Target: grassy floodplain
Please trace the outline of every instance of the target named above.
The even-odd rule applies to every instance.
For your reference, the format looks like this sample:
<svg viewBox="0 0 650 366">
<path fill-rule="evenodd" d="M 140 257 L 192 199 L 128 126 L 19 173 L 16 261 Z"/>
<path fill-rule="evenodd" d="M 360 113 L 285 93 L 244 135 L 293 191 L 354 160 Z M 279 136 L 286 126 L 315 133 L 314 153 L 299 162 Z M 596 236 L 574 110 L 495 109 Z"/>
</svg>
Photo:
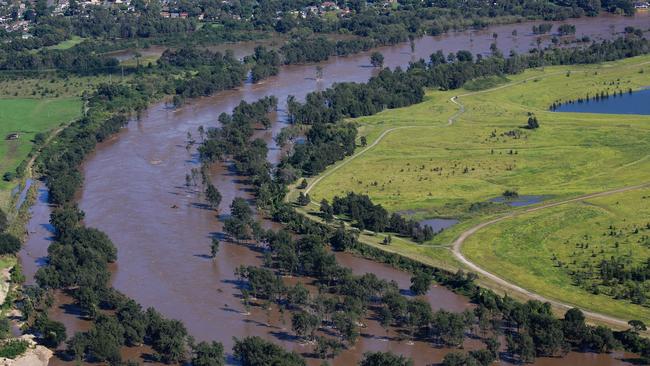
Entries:
<svg viewBox="0 0 650 366">
<path fill-rule="evenodd" d="M 644 56 L 599 65 L 561 66 L 530 70 L 504 79 L 470 84 L 472 90 L 428 91 L 424 103 L 353 120 L 359 125 L 360 135 L 367 138 L 369 149 L 359 148 L 356 155 L 329 168 L 309 191 L 313 203 L 352 191 L 366 194 L 389 210 L 407 212 L 418 218 L 441 217 L 457 217 L 462 221 L 421 246 L 400 237 L 389 246 L 381 246 L 384 235 L 363 234 L 361 238 L 364 242 L 447 268 L 459 267 L 449 249 L 451 243 L 460 233 L 478 223 L 516 209 L 503 204 L 486 204 L 510 188 L 522 195 L 545 195 L 548 201 L 557 201 L 590 193 L 650 182 L 650 116 L 563 113 L 549 112 L 552 102 L 573 100 L 597 93 L 635 90 L 650 85 L 650 57 Z M 583 235 L 591 230 L 599 233 L 606 227 L 594 227 L 595 220 L 569 211 L 576 207 L 593 213 L 594 207 L 576 203 L 528 215 L 487 228 L 470 238 L 463 250 L 472 261 L 506 279 L 547 296 L 611 315 L 650 320 L 650 310 L 603 295 L 595 295 L 572 284 L 565 269 L 553 267 L 552 254 L 565 261 L 562 242 L 575 240 L 568 232 Z M 625 209 L 613 210 L 597 222 L 632 220 L 626 215 L 641 217 L 637 205 L 650 205 L 647 199 Z M 530 112 L 537 117 L 541 126 L 538 130 L 523 129 Z M 633 202 L 638 191 L 618 195 Z M 552 230 L 564 227 L 573 218 L 569 231 Z M 499 234 L 508 230 L 510 236 L 502 241 Z M 553 241 L 554 245 L 539 244 L 541 239 Z M 483 83 L 492 89 L 476 91 Z M 540 217 L 546 218 L 542 224 L 535 221 Z M 638 252 L 646 258 L 648 253 Z"/>
<path fill-rule="evenodd" d="M 21 162 L 26 159 L 33 146 L 33 138 L 37 133 L 49 131 L 81 115 L 81 98 L 69 97 L 64 98 L 46 98 L 42 99 L 30 98 L 0 98 L 0 157 L 0 170 L 2 174 L 9 171 L 14 171 Z M 11 189 L 15 186 L 17 182 L 5 182 L 3 179 L 0 183 L 0 202 L 5 210 Z M 19 133 L 18 139 L 7 141 L 6 136 L 12 133 Z"/>
<path fill-rule="evenodd" d="M 582 286 L 578 286 L 570 273 L 590 265 L 596 270 L 601 260 L 607 260 L 614 256 L 638 265 L 650 258 L 650 227 L 650 188 L 646 188 L 555 207 L 519 216 L 485 228 L 468 239 L 463 247 L 464 254 L 471 260 L 487 270 L 546 297 L 577 305 L 590 310 L 617 316 L 626 319 L 639 319 L 650 323 L 650 308 L 634 304 L 627 300 L 614 300 L 610 293 L 614 286 L 598 286 L 598 296 L 590 290 L 595 274 Z"/>
</svg>

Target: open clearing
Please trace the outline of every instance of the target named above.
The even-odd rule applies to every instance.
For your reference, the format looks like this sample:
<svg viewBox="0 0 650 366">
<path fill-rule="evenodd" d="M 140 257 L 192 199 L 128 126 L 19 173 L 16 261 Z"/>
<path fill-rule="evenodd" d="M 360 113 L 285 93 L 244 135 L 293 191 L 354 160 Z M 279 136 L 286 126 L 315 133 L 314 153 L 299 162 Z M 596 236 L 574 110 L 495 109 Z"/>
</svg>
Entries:
<svg viewBox="0 0 650 366">
<path fill-rule="evenodd" d="M 553 102 L 571 100 L 603 92 L 611 94 L 650 86 L 650 57 L 644 56 L 607 64 L 536 69 L 508 77 L 510 81 L 495 88 L 477 92 L 462 90 L 428 92 L 425 102 L 408 108 L 386 111 L 374 116 L 356 119 L 362 136 L 367 137 L 369 149 L 360 148 L 355 156 L 337 164 L 320 176 L 310 180 L 309 192 L 313 203 L 352 191 L 365 193 L 391 211 L 404 211 L 419 217 L 456 217 L 463 221 L 421 246 L 400 237 L 389 246 L 381 246 L 384 235 L 363 234 L 361 238 L 364 242 L 432 264 L 450 268 L 463 267 L 451 254 L 450 245 L 465 230 L 511 211 L 522 211 L 503 204 L 486 204 L 492 198 L 498 197 L 506 190 L 515 190 L 521 195 L 540 195 L 548 197 L 546 202 L 557 202 L 582 195 L 650 182 L 650 116 L 556 113 L 547 110 Z M 628 243 L 615 248 L 614 243 L 594 241 L 596 257 L 590 251 L 573 255 L 577 238 L 586 235 L 598 236 L 611 224 L 647 220 L 650 200 L 639 198 L 650 195 L 646 189 L 546 209 L 509 219 L 479 231 L 468 239 L 463 251 L 475 264 L 509 281 L 547 297 L 617 317 L 650 321 L 650 310 L 604 294 L 595 295 L 583 287 L 572 285 L 570 261 L 596 263 L 598 259 L 613 255 L 612 250 L 647 258 L 646 246 Z M 530 112 L 538 118 L 541 128 L 534 130 L 523 129 Z M 632 203 L 627 205 L 611 203 L 616 201 Z M 564 266 L 557 266 L 558 259 Z"/>
<path fill-rule="evenodd" d="M 82 101 L 76 98 L 40 99 L 16 98 L 14 99 L 0 99 L 0 157 L 0 174 L 13 170 L 25 159 L 32 148 L 34 136 L 40 132 L 46 132 L 62 124 L 70 121 L 81 114 Z M 3 208 L 8 195 L 8 191 L 15 186 L 15 182 L 0 181 L 0 194 L 2 198 Z M 18 138 L 14 140 L 6 140 L 7 135 L 18 132 Z"/>
</svg>

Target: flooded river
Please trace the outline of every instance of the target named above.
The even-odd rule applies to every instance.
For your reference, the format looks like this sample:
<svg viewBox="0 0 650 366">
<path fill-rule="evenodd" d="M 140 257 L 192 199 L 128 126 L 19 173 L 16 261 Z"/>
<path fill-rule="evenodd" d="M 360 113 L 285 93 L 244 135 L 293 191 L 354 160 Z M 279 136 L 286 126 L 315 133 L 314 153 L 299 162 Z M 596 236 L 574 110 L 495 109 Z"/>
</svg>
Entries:
<svg viewBox="0 0 650 366">
<path fill-rule="evenodd" d="M 85 183 L 77 201 L 86 214 L 85 223 L 106 232 L 118 248 L 118 260 L 113 269 L 112 286 L 146 307 L 152 306 L 168 317 L 181 320 L 197 340 L 219 340 L 229 352 L 233 344 L 232 337 L 259 335 L 298 352 L 310 351 L 291 337 L 291 327 L 276 315 L 254 309 L 247 315 L 239 297 L 234 271 L 240 264 L 261 265 L 261 253 L 247 247 L 223 242 L 216 260 L 209 259 L 211 237 L 221 234 L 221 225 L 217 212 L 203 208 L 201 198 L 185 185 L 185 175 L 198 165 L 196 154 L 185 150 L 187 131 L 198 137 L 197 128 L 216 126 L 218 114 L 229 113 L 242 100 L 252 102 L 264 96 L 275 95 L 280 100 L 280 111 L 274 115 L 273 128 L 255 132 L 269 144 L 269 158 L 272 163 L 278 162 L 284 152 L 274 144 L 273 138 L 286 124 L 283 110 L 287 96 L 292 95 L 301 100 L 309 92 L 325 88 L 336 82 L 349 81 L 364 82 L 378 71 L 369 66 L 369 52 L 343 58 L 335 57 L 323 63 L 323 80 L 315 81 L 315 65 L 284 66 L 278 75 L 256 85 L 247 84 L 236 90 L 222 92 L 212 97 L 194 100 L 179 110 L 168 109 L 164 103 L 155 104 L 111 139 L 103 143 L 87 159 L 83 167 Z M 405 66 L 414 58 L 424 58 L 441 48 L 445 53 L 464 49 L 487 54 L 494 33 L 498 33 L 497 44 L 506 53 L 512 49 L 522 53 L 537 45 L 531 31 L 533 22 L 495 27 L 482 31 L 467 31 L 416 40 L 415 55 L 411 54 L 409 43 L 380 49 L 388 67 Z M 417 366 L 439 362 L 447 351 L 422 343 L 409 344 L 398 340 L 371 319 L 354 348 L 344 351 L 333 364 L 354 364 L 366 351 L 389 350 L 413 357 Z M 32 209 L 33 217 L 28 227 L 30 237 L 21 255 L 27 277 L 31 277 L 46 254 L 49 237 L 47 192 L 41 188 L 38 201 Z M 627 18 L 610 16 L 569 20 L 576 25 L 576 36 L 587 35 L 594 39 L 612 39 L 630 25 L 647 29 L 650 21 L 647 13 Z M 238 176 L 227 162 L 213 167 L 212 180 L 224 197 L 218 215 L 227 215 L 229 205 L 235 196 L 251 197 L 242 177 Z M 384 265 L 343 253 L 337 253 L 338 261 L 358 273 L 371 272 L 382 278 L 396 281 L 404 292 L 408 292 L 410 275 Z M 461 311 L 471 306 L 467 299 L 444 288 L 433 286 L 426 297 L 433 308 Z M 601 355 L 571 353 L 568 359 L 539 359 L 537 365 L 575 364 L 604 365 L 620 364 L 623 354 Z M 68 318 L 65 322 L 69 328 L 83 329 L 82 323 L 64 311 L 55 318 Z M 479 347 L 480 341 L 467 340 L 466 348 Z"/>
</svg>

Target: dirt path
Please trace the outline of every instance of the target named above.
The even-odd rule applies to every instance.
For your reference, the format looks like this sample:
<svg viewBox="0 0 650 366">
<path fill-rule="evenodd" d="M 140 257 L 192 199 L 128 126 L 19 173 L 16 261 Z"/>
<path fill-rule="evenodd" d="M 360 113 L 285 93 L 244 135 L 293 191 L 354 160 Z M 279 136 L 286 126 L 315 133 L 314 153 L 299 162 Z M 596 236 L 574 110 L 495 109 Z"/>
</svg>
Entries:
<svg viewBox="0 0 650 366">
<path fill-rule="evenodd" d="M 471 270 L 480 274 L 495 283 L 503 287 L 521 294 L 528 298 L 550 303 L 556 307 L 566 310 L 577 306 L 551 299 L 525 289 L 494 274 L 480 267 L 468 259 L 462 254 L 461 249 L 463 244 L 467 239 L 480 230 L 491 225 L 525 214 L 542 210 L 570 203 L 578 202 L 593 198 L 601 197 L 633 190 L 650 187 L 650 183 L 626 187 L 595 193 L 585 195 L 557 202 L 549 203 L 499 217 L 479 224 L 463 232 L 453 243 L 452 251 L 454 256 L 458 260 Z M 593 319 L 624 327 L 627 327 L 627 322 L 628 321 L 599 313 L 582 310 L 585 315 Z"/>
<path fill-rule="evenodd" d="M 625 187 L 581 196 L 557 202 L 550 203 L 509 214 L 479 224 L 463 232 L 452 244 L 452 252 L 454 257 L 470 269 L 482 275 L 500 286 L 516 292 L 528 298 L 550 303 L 557 308 L 567 310 L 576 306 L 548 298 L 525 289 L 485 270 L 469 260 L 462 254 L 461 249 L 464 242 L 472 235 L 483 228 L 520 215 L 566 204 L 643 188 L 650 187 L 650 182 L 640 185 Z M 448 118 L 448 126 L 452 125 L 467 110 L 458 98 L 496 91 L 502 89 L 512 87 L 536 79 L 567 73 L 563 71 L 530 77 L 513 83 L 509 83 L 485 90 L 467 93 L 452 97 L 448 100 L 459 107 L 458 111 Z M 402 126 L 388 129 L 382 132 L 375 141 L 359 152 L 327 171 L 309 184 L 305 190 L 305 194 L 309 193 L 319 182 L 350 162 L 368 151 L 382 141 L 385 136 L 393 131 L 406 128 L 423 127 L 425 126 Z M 622 327 L 627 327 L 627 321 L 600 313 L 582 310 L 584 314 L 591 319 Z M 642 66 L 650 63 L 650 61 L 626 66 L 626 68 Z"/>
</svg>

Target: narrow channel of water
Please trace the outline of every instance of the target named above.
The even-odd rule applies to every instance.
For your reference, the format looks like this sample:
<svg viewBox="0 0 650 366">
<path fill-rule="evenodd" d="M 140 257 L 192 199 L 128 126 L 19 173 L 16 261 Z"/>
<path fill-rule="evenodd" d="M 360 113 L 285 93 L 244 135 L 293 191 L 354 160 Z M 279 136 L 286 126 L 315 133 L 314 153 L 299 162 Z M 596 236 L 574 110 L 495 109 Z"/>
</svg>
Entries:
<svg viewBox="0 0 650 366">
<path fill-rule="evenodd" d="M 201 200 L 184 186 L 184 175 L 198 164 L 196 156 L 185 151 L 185 138 L 188 130 L 195 134 L 199 126 L 216 126 L 218 114 L 228 112 L 242 100 L 251 102 L 268 95 L 276 95 L 281 105 L 271 129 L 256 131 L 257 135 L 265 139 L 270 146 L 269 161 L 277 163 L 284 152 L 273 143 L 273 138 L 285 124 L 284 104 L 289 94 L 301 99 L 311 91 L 326 88 L 335 82 L 348 81 L 364 82 L 378 70 L 368 67 L 369 52 L 343 58 L 335 57 L 322 64 L 324 80 L 315 82 L 315 65 L 284 66 L 278 75 L 255 85 L 248 84 L 238 89 L 199 99 L 178 110 L 166 109 L 163 103 L 155 104 L 118 134 L 98 147 L 83 166 L 85 184 L 79 195 L 79 205 L 86 214 L 85 223 L 106 232 L 118 248 L 118 260 L 113 269 L 113 286 L 146 307 L 153 306 L 166 316 L 182 320 L 191 334 L 199 340 L 219 340 L 230 351 L 233 336 L 260 335 L 292 350 L 307 351 L 290 336 L 290 326 L 262 311 L 253 310 L 252 315 L 245 315 L 233 273 L 236 267 L 243 264 L 261 265 L 261 254 L 244 246 L 224 243 L 216 260 L 208 260 L 210 238 L 222 231 L 216 212 L 200 208 Z M 536 45 L 531 30 L 532 23 L 522 23 L 483 30 L 452 33 L 438 37 L 426 37 L 416 41 L 416 53 L 412 55 L 408 44 L 381 48 L 387 67 L 404 66 L 414 58 L 426 57 L 440 48 L 446 53 L 466 49 L 487 54 L 493 33 L 498 33 L 498 45 L 506 52 L 513 49 L 521 53 Z M 369 321 L 358 343 L 334 360 L 335 364 L 354 364 L 366 351 L 389 350 L 413 357 L 417 365 L 439 362 L 448 350 L 434 348 L 424 343 L 408 344 L 389 335 L 374 321 Z M 29 225 L 30 237 L 21 255 L 28 277 L 35 271 L 38 260 L 46 254 L 49 207 L 40 200 L 32 209 L 33 217 Z M 588 35 L 593 39 L 609 39 L 629 25 L 646 28 L 650 17 L 641 14 L 630 18 L 609 16 L 571 20 L 577 27 L 577 35 Z M 223 195 L 220 214 L 227 215 L 229 204 L 236 195 L 251 198 L 244 178 L 234 173 L 229 162 L 213 167 L 212 180 Z M 345 254 L 337 254 L 338 261 L 359 273 L 372 272 L 383 278 L 397 280 L 402 291 L 407 291 L 410 276 L 387 266 Z M 427 296 L 432 307 L 460 311 L 470 306 L 468 300 L 442 287 L 434 287 Z M 620 354 L 606 355 L 570 353 L 571 364 L 612 365 L 619 364 Z M 541 359 L 536 362 L 541 365 L 563 365 L 563 359 Z M 480 343 L 469 339 L 466 348 L 477 348 Z M 518 36 L 511 36 L 516 29 Z"/>
</svg>

